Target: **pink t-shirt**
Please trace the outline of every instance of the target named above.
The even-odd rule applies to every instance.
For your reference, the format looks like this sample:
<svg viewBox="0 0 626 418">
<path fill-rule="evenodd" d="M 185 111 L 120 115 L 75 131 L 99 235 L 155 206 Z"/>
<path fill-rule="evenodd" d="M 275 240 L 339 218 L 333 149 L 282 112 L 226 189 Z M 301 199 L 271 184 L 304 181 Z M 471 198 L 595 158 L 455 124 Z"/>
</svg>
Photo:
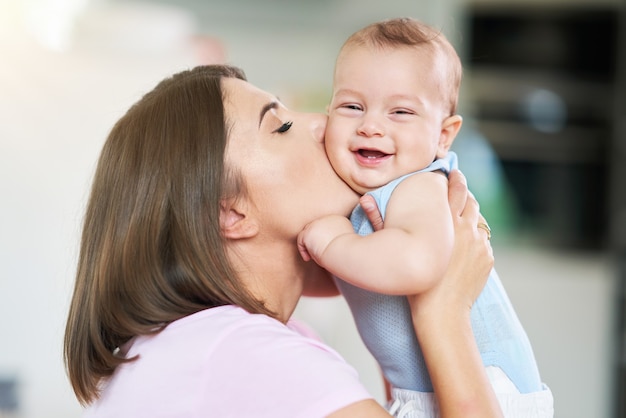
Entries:
<svg viewBox="0 0 626 418">
<path fill-rule="evenodd" d="M 157 335 L 136 337 L 128 349 L 127 357 L 140 355 L 136 361 L 118 367 L 112 378 L 103 385 L 100 399 L 87 408 L 85 417 L 137 418 L 182 417 L 291 418 L 322 417 L 352 403 L 371 397 L 360 382 L 357 373 L 339 354 L 319 341 L 301 334 L 298 327 L 290 327 L 264 315 L 254 315 L 234 306 L 223 306 L 202 311 L 174 322 Z"/>
</svg>

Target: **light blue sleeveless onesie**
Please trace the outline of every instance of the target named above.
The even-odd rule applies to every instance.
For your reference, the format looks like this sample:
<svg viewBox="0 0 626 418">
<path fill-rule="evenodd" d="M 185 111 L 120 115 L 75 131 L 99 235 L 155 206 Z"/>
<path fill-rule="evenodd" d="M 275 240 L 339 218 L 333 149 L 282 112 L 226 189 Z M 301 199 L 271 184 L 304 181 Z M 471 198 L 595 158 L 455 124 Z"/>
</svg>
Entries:
<svg viewBox="0 0 626 418">
<path fill-rule="evenodd" d="M 421 351 L 414 333 L 409 305 L 406 297 L 383 295 L 361 289 L 335 277 L 337 284 L 351 310 L 359 332 L 366 346 L 380 365 L 386 378 L 394 388 L 432 393 L 433 389 Z M 493 269 L 484 289 L 477 299 L 471 311 L 472 327 L 484 365 L 500 367 L 522 393 L 536 392 L 543 389 L 535 359 L 529 340 L 496 273 Z M 416 173 L 411 173 L 369 193 L 375 198 L 384 220 L 389 198 L 397 185 L 407 177 Z M 359 235 L 368 235 L 374 231 L 360 206 L 356 206 L 350 218 L 354 229 Z M 441 170 L 447 174 L 457 166 L 457 156 L 450 151 L 446 158 L 437 160 L 420 172 Z"/>
</svg>

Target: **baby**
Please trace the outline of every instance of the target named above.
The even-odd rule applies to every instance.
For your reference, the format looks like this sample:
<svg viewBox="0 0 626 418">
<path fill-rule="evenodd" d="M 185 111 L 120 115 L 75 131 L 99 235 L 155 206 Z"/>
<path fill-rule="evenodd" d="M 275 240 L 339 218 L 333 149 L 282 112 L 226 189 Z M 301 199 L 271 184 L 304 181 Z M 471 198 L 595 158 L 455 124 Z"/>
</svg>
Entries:
<svg viewBox="0 0 626 418">
<path fill-rule="evenodd" d="M 331 272 L 349 305 L 364 343 L 381 366 L 385 378 L 392 387 L 391 414 L 404 416 L 411 411 L 438 413 L 430 378 L 414 332 L 407 296 L 417 294 L 430 287 L 443 275 L 450 257 L 454 241 L 452 220 L 447 201 L 447 173 L 457 167 L 456 155 L 449 150 L 462 124 L 462 118 L 456 112 L 462 69 L 459 57 L 444 35 L 429 26 L 409 17 L 375 23 L 353 34 L 343 45 L 337 59 L 325 141 L 328 157 L 339 176 L 359 194 L 369 193 L 375 198 L 384 220 L 384 229 L 374 232 L 361 207 L 355 208 L 349 221 L 341 216 L 324 217 L 308 225 L 298 239 L 301 252 Z M 493 272 L 471 311 L 472 325 L 485 367 L 506 416 L 553 417 L 552 393 L 542 382 L 529 340 L 496 273 Z M 487 234 L 491 233 L 487 225 L 481 224 Z"/>
</svg>

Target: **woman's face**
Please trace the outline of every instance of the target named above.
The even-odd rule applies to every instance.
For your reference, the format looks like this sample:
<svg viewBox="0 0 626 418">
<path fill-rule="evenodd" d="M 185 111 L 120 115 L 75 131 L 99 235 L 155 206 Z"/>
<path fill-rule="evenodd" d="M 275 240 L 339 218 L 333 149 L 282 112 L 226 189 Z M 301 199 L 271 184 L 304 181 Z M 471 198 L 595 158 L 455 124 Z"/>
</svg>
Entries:
<svg viewBox="0 0 626 418">
<path fill-rule="evenodd" d="M 321 114 L 305 114 L 288 110 L 275 97 L 242 80 L 227 77 L 222 81 L 225 94 L 225 108 L 229 133 L 226 155 L 227 164 L 242 176 L 246 192 L 244 198 L 248 199 L 262 229 L 275 238 L 294 239 L 305 225 L 318 217 L 329 214 L 348 215 L 357 202 L 358 197 L 334 172 L 327 159 L 323 143 L 327 117 Z"/>
</svg>

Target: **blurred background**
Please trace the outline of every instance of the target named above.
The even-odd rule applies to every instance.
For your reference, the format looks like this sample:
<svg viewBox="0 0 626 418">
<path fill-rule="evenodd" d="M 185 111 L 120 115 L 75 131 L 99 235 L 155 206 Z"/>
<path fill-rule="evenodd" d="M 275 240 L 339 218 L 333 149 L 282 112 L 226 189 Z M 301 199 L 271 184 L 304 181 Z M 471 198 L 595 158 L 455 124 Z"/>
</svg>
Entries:
<svg viewBox="0 0 626 418">
<path fill-rule="evenodd" d="M 0 275 L 0 417 L 41 418 L 72 418 L 81 415 L 64 373 L 62 361 L 62 334 L 73 282 L 82 214 L 98 153 L 111 126 L 133 102 L 168 74 L 204 63 L 227 62 L 244 68 L 251 82 L 280 96 L 287 105 L 300 110 L 323 111 L 329 98 L 334 58 L 344 38 L 370 22 L 390 17 L 412 16 L 441 28 L 461 54 L 465 69 L 460 110 L 466 122 L 454 146 L 470 183 L 492 228 L 496 266 L 531 340 L 543 379 L 554 391 L 556 418 L 626 417 L 626 309 L 624 305 L 626 276 L 626 10 L 622 0 L 442 0 L 438 1 L 376 0 L 179 0 L 127 1 L 101 0 L 0 0 Z M 304 299 L 295 313 L 356 366 L 369 389 L 382 403 L 384 396 L 380 372 L 359 339 L 344 301 L 337 297 L 329 300 Z"/>
</svg>

